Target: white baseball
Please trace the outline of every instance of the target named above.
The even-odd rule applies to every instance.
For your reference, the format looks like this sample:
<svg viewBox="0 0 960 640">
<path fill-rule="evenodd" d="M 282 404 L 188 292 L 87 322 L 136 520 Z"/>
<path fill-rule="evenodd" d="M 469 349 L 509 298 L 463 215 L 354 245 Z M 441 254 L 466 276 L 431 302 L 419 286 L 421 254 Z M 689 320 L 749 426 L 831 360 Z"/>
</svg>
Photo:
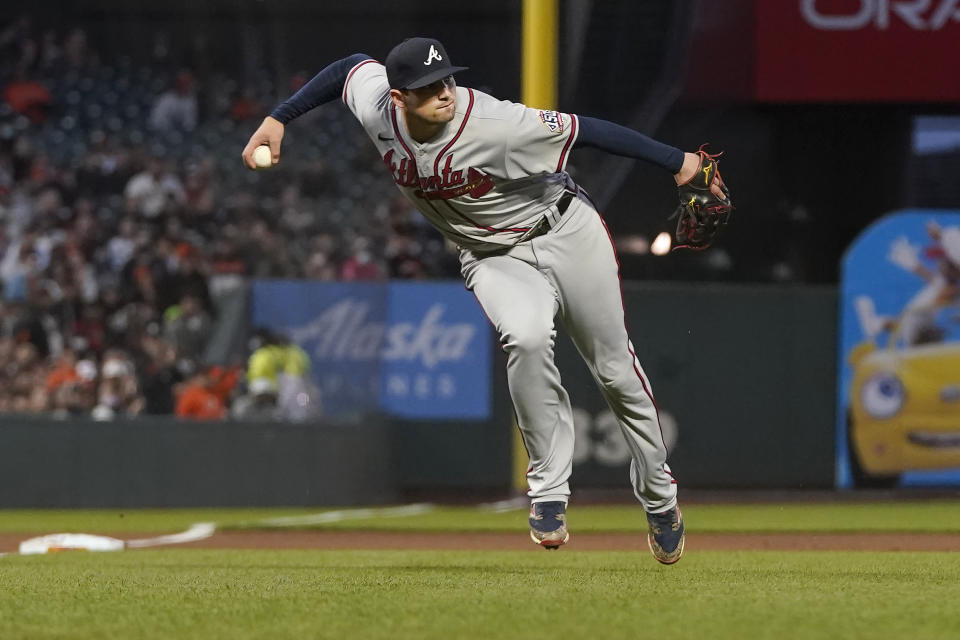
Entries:
<svg viewBox="0 0 960 640">
<path fill-rule="evenodd" d="M 256 148 L 253 153 L 253 159 L 257 168 L 267 168 L 272 166 L 272 154 L 268 145 L 261 145 Z"/>
</svg>

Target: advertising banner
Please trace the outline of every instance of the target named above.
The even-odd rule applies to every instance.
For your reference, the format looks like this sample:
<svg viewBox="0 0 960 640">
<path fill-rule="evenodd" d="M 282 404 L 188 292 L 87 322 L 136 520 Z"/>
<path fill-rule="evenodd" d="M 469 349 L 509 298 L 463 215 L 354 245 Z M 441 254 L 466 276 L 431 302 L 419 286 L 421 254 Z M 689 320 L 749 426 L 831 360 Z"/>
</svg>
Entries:
<svg viewBox="0 0 960 640">
<path fill-rule="evenodd" d="M 378 408 L 383 337 L 387 319 L 387 284 L 324 283 L 305 281 L 256 280 L 251 291 L 252 323 L 254 327 L 264 326 L 276 331 L 304 349 L 310 358 L 312 379 L 320 391 L 324 414 L 335 416 Z"/>
<path fill-rule="evenodd" d="M 491 410 L 491 359 L 490 326 L 475 298 L 459 283 L 342 283 L 258 280 L 252 288 L 252 324 L 273 328 L 303 348 L 310 357 L 312 378 L 320 390 L 324 414 L 333 416 L 376 410 L 407 418 L 441 419 L 446 418 L 487 419 Z"/>
<path fill-rule="evenodd" d="M 849 248 L 843 260 L 840 302 L 841 311 L 838 353 L 838 395 L 836 425 L 836 479 L 838 487 L 870 486 L 881 487 L 960 484 L 960 211 L 912 210 L 888 215 L 865 230 Z"/>
<path fill-rule="evenodd" d="M 747 285 L 726 283 L 624 282 L 626 324 L 657 403 L 661 432 L 673 473 L 683 491 L 687 488 L 830 488 L 835 475 L 833 450 L 836 380 L 829 372 L 836 361 L 836 289 L 822 286 Z M 559 336 L 556 345 L 557 361 L 573 407 L 576 436 L 572 487 L 628 488 L 630 453 L 617 421 L 570 340 Z"/>
<path fill-rule="evenodd" d="M 392 283 L 388 289 L 388 325 L 382 357 L 381 383 L 379 396 L 381 407 L 393 415 L 410 418 L 465 418 L 486 419 L 490 412 L 491 343 L 490 338 L 491 327 L 475 297 L 458 283 Z"/>
<path fill-rule="evenodd" d="M 756 2 L 755 99 L 762 101 L 785 102 L 803 101 L 818 102 L 828 101 L 947 102 L 960 100 L 960 21 L 960 2 L 956 0 L 765 0 Z"/>
</svg>

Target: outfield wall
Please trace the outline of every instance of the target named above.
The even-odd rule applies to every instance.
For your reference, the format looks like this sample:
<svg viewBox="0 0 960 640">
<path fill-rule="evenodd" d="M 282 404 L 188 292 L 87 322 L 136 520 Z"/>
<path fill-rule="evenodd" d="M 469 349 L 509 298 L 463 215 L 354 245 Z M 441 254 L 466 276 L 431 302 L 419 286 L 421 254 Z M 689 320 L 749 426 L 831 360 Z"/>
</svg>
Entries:
<svg viewBox="0 0 960 640">
<path fill-rule="evenodd" d="M 624 282 L 626 319 L 635 351 L 652 384 L 670 454 L 669 461 L 681 486 L 703 488 L 769 488 L 832 487 L 833 475 L 837 295 L 835 287 L 734 285 Z M 558 341 L 557 359 L 577 417 L 578 434 L 573 486 L 625 486 L 629 456 L 611 414 L 569 339 Z"/>
<path fill-rule="evenodd" d="M 239 423 L 189 423 L 166 419 L 141 419 L 134 421 L 95 422 L 82 419 L 59 420 L 6 418 L 0 425 L 0 507 L 161 507 L 287 505 L 351 505 L 390 503 L 399 500 L 397 472 L 391 450 L 390 429 L 377 420 L 362 424 L 329 424 L 307 425 Z"/>
<path fill-rule="evenodd" d="M 490 364 L 492 411 L 487 420 L 413 420 L 372 415 L 360 421 L 303 425 L 246 423 L 189 423 L 161 417 L 109 422 L 7 416 L 0 423 L 0 507 L 43 507 L 295 505 L 349 505 L 391 503 L 417 492 L 454 492 L 467 498 L 509 491 L 512 479 L 512 412 L 504 374 L 505 356 L 495 340 Z M 682 486 L 689 488 L 829 488 L 833 485 L 836 330 L 836 293 L 834 288 L 718 286 L 626 283 L 627 323 L 639 358 L 653 384 L 673 469 Z M 569 339 L 559 339 L 556 356 L 575 411 L 578 432 L 572 488 L 626 487 L 629 458 L 616 424 Z"/>
<path fill-rule="evenodd" d="M 682 486 L 692 488 L 832 488 L 834 481 L 834 432 L 837 295 L 835 287 L 738 285 L 628 282 L 623 284 L 627 325 L 639 360 L 651 380 L 670 454 L 669 461 Z M 512 413 L 505 381 L 505 356 L 495 340 L 493 366 L 494 411 L 490 421 L 407 421 L 395 435 L 395 450 L 404 488 L 459 488 L 504 486 L 509 472 Z M 557 361 L 574 410 L 577 433 L 572 488 L 628 487 L 629 454 L 616 422 L 573 345 L 562 330 L 556 346 Z"/>
</svg>

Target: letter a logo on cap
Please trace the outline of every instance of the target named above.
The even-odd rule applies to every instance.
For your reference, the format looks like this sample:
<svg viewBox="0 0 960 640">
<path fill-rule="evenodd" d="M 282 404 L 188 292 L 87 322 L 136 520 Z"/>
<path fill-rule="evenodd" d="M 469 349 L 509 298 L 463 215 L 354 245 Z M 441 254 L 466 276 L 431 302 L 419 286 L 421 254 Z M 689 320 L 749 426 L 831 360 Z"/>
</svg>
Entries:
<svg viewBox="0 0 960 640">
<path fill-rule="evenodd" d="M 431 45 L 429 51 L 427 59 L 424 63 L 425 67 L 431 65 L 433 60 L 435 59 L 442 62 L 442 58 L 437 51 L 434 45 Z"/>
</svg>

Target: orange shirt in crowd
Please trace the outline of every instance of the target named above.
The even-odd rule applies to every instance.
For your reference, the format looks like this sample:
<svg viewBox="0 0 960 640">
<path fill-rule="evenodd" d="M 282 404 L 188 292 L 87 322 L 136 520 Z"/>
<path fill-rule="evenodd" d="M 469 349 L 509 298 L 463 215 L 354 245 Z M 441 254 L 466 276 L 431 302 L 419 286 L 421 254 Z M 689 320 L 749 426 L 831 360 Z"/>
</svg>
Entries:
<svg viewBox="0 0 960 640">
<path fill-rule="evenodd" d="M 45 110 L 52 100 L 51 92 L 39 82 L 27 79 L 20 79 L 9 83 L 3 93 L 3 99 L 11 108 L 14 112 L 25 115 L 35 123 L 43 122 L 45 118 Z"/>
<path fill-rule="evenodd" d="M 80 377 L 77 373 L 73 365 L 61 366 L 51 371 L 48 375 L 46 381 L 46 388 L 50 393 L 62 385 L 80 381 Z"/>
<path fill-rule="evenodd" d="M 226 409 L 224 404 L 217 394 L 200 385 L 193 385 L 186 388 L 177 400 L 175 411 L 176 417 L 199 420 L 218 420 L 225 416 Z"/>
<path fill-rule="evenodd" d="M 228 367 L 214 366 L 210 368 L 208 373 L 212 380 L 209 390 L 219 397 L 225 406 L 229 397 L 239 379 L 241 371 L 239 367 Z"/>
</svg>

